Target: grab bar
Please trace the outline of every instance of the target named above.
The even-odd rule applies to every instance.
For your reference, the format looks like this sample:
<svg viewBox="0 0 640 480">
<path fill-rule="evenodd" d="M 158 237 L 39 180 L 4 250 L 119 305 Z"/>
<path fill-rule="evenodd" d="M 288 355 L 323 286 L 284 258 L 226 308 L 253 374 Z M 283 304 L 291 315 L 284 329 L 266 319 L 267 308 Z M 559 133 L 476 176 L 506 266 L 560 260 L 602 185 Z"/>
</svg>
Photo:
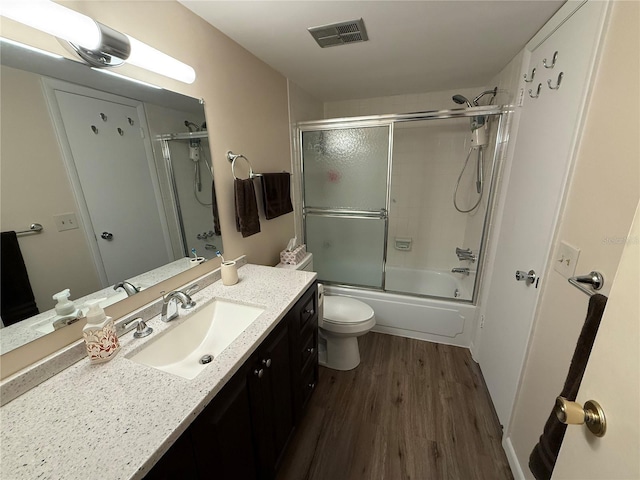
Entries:
<svg viewBox="0 0 640 480">
<path fill-rule="evenodd" d="M 29 228 L 28 230 L 15 231 L 17 235 L 22 234 L 39 233 L 43 230 L 43 226 L 41 224 L 37 223 L 32 223 Z"/>
<path fill-rule="evenodd" d="M 599 290 L 603 287 L 604 283 L 604 279 L 603 275 L 599 272 L 595 271 L 591 271 L 588 275 L 577 276 L 569 278 L 568 282 L 583 292 L 590 296 L 594 295 L 596 292 L 593 290 Z M 587 288 L 584 284 L 590 285 L 591 289 Z"/>
</svg>

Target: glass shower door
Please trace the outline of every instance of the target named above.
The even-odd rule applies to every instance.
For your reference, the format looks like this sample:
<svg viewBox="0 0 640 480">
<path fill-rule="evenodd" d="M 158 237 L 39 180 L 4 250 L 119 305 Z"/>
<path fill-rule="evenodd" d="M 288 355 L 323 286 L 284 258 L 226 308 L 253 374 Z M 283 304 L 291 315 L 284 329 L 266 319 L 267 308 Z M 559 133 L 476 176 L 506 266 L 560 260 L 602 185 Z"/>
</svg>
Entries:
<svg viewBox="0 0 640 480">
<path fill-rule="evenodd" d="M 390 125 L 324 130 L 302 131 L 302 159 L 303 167 L 305 236 L 308 250 L 314 254 L 314 265 L 320 280 L 327 282 L 382 288 L 384 284 L 384 267 L 387 220 L 388 186 L 390 158 Z"/>
</svg>

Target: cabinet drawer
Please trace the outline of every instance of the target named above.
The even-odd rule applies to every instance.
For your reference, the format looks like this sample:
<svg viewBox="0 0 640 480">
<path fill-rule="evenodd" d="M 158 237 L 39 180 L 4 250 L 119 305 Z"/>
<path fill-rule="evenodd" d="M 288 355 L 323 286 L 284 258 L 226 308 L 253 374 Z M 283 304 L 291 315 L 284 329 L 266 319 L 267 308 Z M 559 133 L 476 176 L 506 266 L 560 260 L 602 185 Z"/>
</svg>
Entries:
<svg viewBox="0 0 640 480">
<path fill-rule="evenodd" d="M 316 355 L 317 349 L 317 334 L 318 336 L 317 328 L 312 328 L 307 333 L 307 338 L 301 342 L 303 346 L 300 353 L 301 357 L 301 362 L 300 364 L 304 370 L 312 358 L 318 356 Z"/>
<path fill-rule="evenodd" d="M 316 387 L 318 378 L 317 375 L 318 371 L 317 362 L 317 354 L 313 356 L 312 364 L 309 365 L 307 369 L 303 372 L 301 388 L 302 392 L 302 404 L 303 408 L 305 407 Z"/>
<path fill-rule="evenodd" d="M 312 288 L 305 296 L 302 301 L 302 306 L 299 313 L 300 317 L 300 331 L 304 330 L 309 322 L 316 317 L 317 309 L 317 298 L 316 289 Z"/>
</svg>

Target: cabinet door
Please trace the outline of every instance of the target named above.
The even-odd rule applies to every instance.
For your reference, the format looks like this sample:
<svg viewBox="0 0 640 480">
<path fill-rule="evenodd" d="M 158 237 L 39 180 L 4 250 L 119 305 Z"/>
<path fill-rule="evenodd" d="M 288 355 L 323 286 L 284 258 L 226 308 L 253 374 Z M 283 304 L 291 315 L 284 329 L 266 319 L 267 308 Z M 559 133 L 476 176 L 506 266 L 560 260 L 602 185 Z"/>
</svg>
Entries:
<svg viewBox="0 0 640 480">
<path fill-rule="evenodd" d="M 267 339 L 254 357 L 254 368 L 249 374 L 248 384 L 250 388 L 252 408 L 258 446 L 260 465 L 260 478 L 273 478 L 283 452 L 293 431 L 293 396 L 291 376 L 291 365 L 289 343 L 289 326 L 286 318 L 277 329 Z"/>
<path fill-rule="evenodd" d="M 183 434 L 165 454 L 145 477 L 145 480 L 196 480 L 204 477 L 199 477 L 189 432 L 189 430 Z"/>
<path fill-rule="evenodd" d="M 246 370 L 242 370 L 234 376 L 224 388 L 198 417 L 191 428 L 191 435 L 200 477 L 204 479 L 211 478 L 242 480 L 253 480 L 258 479 L 253 441 L 249 398 L 246 380 Z"/>
</svg>

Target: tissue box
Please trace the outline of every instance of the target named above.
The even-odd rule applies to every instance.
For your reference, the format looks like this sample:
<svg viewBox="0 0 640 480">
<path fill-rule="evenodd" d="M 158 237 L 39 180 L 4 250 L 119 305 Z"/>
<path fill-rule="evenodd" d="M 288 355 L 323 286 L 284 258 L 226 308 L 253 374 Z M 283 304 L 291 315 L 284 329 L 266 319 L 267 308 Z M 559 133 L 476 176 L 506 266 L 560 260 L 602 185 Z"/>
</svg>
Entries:
<svg viewBox="0 0 640 480">
<path fill-rule="evenodd" d="M 306 245 L 302 244 L 291 251 L 282 251 L 280 254 L 280 259 L 281 263 L 295 265 L 302 261 L 306 255 Z"/>
</svg>

